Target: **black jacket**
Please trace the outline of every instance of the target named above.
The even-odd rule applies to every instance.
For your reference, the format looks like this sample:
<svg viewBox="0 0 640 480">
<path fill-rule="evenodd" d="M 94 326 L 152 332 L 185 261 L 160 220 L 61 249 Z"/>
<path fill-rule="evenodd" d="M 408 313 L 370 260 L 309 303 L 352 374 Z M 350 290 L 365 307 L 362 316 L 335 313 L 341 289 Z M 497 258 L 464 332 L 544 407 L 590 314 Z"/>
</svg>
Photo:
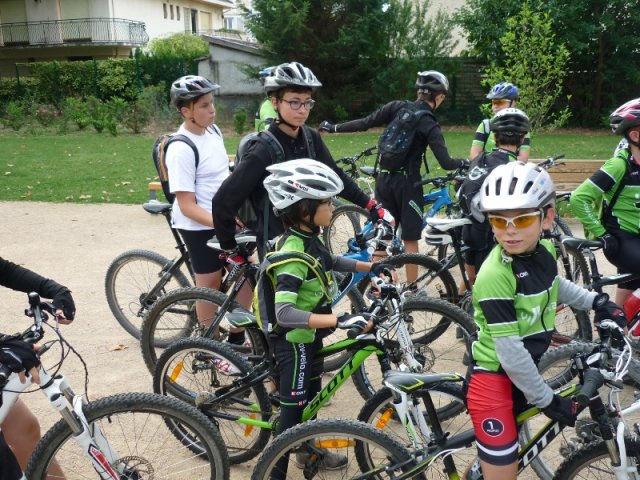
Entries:
<svg viewBox="0 0 640 480">
<path fill-rule="evenodd" d="M 246 198 L 250 198 L 260 220 L 257 233 L 260 246 L 265 238 L 262 223 L 262 214 L 265 202 L 269 201 L 262 182 L 269 173 L 266 169 L 273 161 L 269 147 L 262 142 L 254 142 L 248 148 L 234 172 L 223 182 L 212 201 L 212 212 L 216 236 L 223 249 L 232 249 L 237 245 L 234 239 L 235 229 L 235 218 L 240 207 Z M 338 173 L 345 186 L 341 196 L 361 207 L 366 207 L 370 197 L 362 191 L 352 179 L 337 166 L 319 133 L 311 128 L 305 131 L 313 136 L 313 144 L 316 155 L 314 159 L 329 166 Z M 292 138 L 280 130 L 277 124 L 272 124 L 269 129 L 275 136 L 283 148 L 285 161 L 310 157 L 306 143 L 300 132 L 296 138 Z M 270 216 L 267 239 L 272 239 L 285 232 L 282 222 L 274 213 L 269 205 Z"/>
<path fill-rule="evenodd" d="M 439 164 L 446 170 L 454 170 L 462 165 L 462 160 L 452 158 L 449 154 L 439 125 L 433 115 L 424 115 L 420 120 L 415 138 L 407 157 L 409 164 L 408 172 L 414 174 L 419 174 L 422 156 L 429 146 Z M 336 125 L 336 133 L 365 131 L 374 127 L 385 126 L 391 122 L 405 105 L 405 101 L 398 100 L 390 102 L 366 117 Z M 421 110 L 433 111 L 431 107 L 421 99 L 414 102 Z"/>
</svg>

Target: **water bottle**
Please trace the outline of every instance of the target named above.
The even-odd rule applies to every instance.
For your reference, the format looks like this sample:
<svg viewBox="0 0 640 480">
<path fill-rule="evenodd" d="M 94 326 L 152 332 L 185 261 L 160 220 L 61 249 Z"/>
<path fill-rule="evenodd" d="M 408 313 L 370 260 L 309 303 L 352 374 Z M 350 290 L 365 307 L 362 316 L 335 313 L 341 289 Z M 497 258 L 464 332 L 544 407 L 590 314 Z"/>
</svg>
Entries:
<svg viewBox="0 0 640 480">
<path fill-rule="evenodd" d="M 632 336 L 636 337 L 640 337 L 640 315 L 637 314 L 640 312 L 640 288 L 637 288 L 625 301 L 623 307 L 626 316 L 628 320 L 632 324 L 630 327 L 630 332 Z"/>
</svg>

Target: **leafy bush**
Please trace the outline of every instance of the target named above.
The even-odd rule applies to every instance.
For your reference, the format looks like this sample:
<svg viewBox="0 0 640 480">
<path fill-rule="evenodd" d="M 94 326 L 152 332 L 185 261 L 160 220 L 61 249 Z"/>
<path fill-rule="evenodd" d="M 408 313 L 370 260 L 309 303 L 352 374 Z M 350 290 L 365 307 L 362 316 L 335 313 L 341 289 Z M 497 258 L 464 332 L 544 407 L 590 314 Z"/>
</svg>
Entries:
<svg viewBox="0 0 640 480">
<path fill-rule="evenodd" d="M 58 112 L 56 108 L 52 105 L 48 104 L 38 104 L 35 111 L 34 115 L 39 124 L 45 127 L 52 125 L 58 116 Z"/>
<path fill-rule="evenodd" d="M 245 109 L 240 109 L 235 112 L 233 117 L 234 125 L 234 131 L 239 135 L 243 134 L 246 130 L 247 124 L 247 113 Z"/>
<path fill-rule="evenodd" d="M 19 101 L 10 101 L 6 107 L 6 111 L 4 121 L 4 125 L 9 127 L 16 131 L 20 130 L 25 124 L 25 115 L 26 111 L 25 107 L 23 103 Z"/>
<path fill-rule="evenodd" d="M 130 109 L 128 104 L 124 99 L 117 97 L 112 97 L 105 103 L 106 111 L 106 126 L 110 134 L 117 137 L 117 129 L 119 121 Z"/>
<path fill-rule="evenodd" d="M 107 126 L 109 113 L 107 108 L 101 100 L 93 96 L 87 97 L 86 103 L 89 114 L 91 120 L 91 124 L 98 133 L 102 133 Z"/>
<path fill-rule="evenodd" d="M 69 97 L 65 99 L 63 109 L 63 117 L 65 122 L 70 121 L 76 124 L 79 130 L 83 130 L 92 123 L 91 113 L 88 104 L 79 98 L 75 97 Z"/>
</svg>

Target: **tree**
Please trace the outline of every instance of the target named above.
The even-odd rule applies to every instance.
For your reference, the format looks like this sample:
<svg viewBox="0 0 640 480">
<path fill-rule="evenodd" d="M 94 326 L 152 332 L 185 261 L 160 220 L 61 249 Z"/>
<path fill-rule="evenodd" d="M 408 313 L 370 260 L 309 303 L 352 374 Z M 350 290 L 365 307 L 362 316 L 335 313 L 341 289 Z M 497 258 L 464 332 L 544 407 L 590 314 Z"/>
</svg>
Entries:
<svg viewBox="0 0 640 480">
<path fill-rule="evenodd" d="M 257 40 L 261 43 L 267 63 L 274 64 L 296 60 L 311 68 L 324 85 L 318 94 L 322 99 L 315 111 L 320 117 L 341 120 L 368 112 L 374 107 L 398 94 L 405 96 L 415 80 L 416 71 L 425 68 L 425 58 L 437 55 L 447 55 L 453 47 L 448 26 L 439 25 L 447 17 L 439 12 L 434 19 L 427 16 L 428 0 L 421 6 L 409 0 L 254 0 L 252 11 L 247 14 L 247 25 Z"/>
<path fill-rule="evenodd" d="M 151 41 L 147 49 L 150 55 L 156 57 L 180 57 L 187 61 L 191 61 L 208 54 L 208 43 L 201 37 L 186 33 L 178 33 L 165 38 L 158 38 Z"/>
<path fill-rule="evenodd" d="M 637 32 L 640 28 L 640 16 L 636 13 L 640 5 L 640 0 L 531 0 L 530 5 L 533 11 L 547 12 L 553 23 L 557 41 L 564 44 L 571 53 L 570 74 L 566 80 L 572 94 L 571 107 L 575 117 L 583 124 L 596 124 L 616 106 L 629 98 L 640 96 L 640 51 L 637 40 Z M 506 32 L 506 20 L 520 12 L 523 4 L 516 0 L 476 0 L 459 9 L 454 19 L 464 30 L 471 48 L 469 53 L 486 59 L 488 63 L 499 55 L 499 40 Z"/>
<path fill-rule="evenodd" d="M 485 70 L 486 78 L 483 83 L 488 87 L 503 81 L 510 81 L 518 86 L 520 93 L 518 105 L 530 118 L 532 130 L 551 130 L 563 126 L 571 115 L 567 106 L 559 111 L 551 111 L 562 93 L 566 72 L 565 68 L 570 57 L 569 52 L 565 46 L 556 42 L 552 21 L 547 13 L 535 12 L 525 3 L 521 11 L 515 16 L 509 18 L 506 23 L 507 30 L 499 42 L 500 53 Z"/>
</svg>

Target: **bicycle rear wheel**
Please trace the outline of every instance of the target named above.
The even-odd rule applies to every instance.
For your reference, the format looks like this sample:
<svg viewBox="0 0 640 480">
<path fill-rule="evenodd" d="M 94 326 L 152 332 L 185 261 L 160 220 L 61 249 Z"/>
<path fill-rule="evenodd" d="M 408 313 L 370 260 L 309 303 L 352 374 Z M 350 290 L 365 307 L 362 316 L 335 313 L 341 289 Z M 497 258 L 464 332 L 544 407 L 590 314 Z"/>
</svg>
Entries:
<svg viewBox="0 0 640 480">
<path fill-rule="evenodd" d="M 346 204 L 336 208 L 333 213 L 331 220 L 328 226 L 323 229 L 323 239 L 325 244 L 334 256 L 349 252 L 348 241 L 356 236 L 356 234 L 360 233 L 366 222 L 369 222 L 369 212 L 363 208 L 350 204 Z"/>
<path fill-rule="evenodd" d="M 228 296 L 216 290 L 200 287 L 191 287 L 173 291 L 162 297 L 154 304 L 147 314 L 142 325 L 140 344 L 143 358 L 150 372 L 153 373 L 160 351 L 180 338 L 200 335 L 202 330 L 196 315 L 196 303 L 201 302 L 211 305 L 217 314 Z M 241 306 L 235 301 L 230 303 L 227 311 L 231 311 Z M 198 319 L 204 323 L 210 323 L 215 319 Z M 221 320 L 224 318 L 224 312 L 222 312 Z M 263 353 L 263 349 L 259 354 Z"/>
<path fill-rule="evenodd" d="M 101 399 L 83 406 L 83 411 L 89 423 L 98 427 L 111 448 L 109 454 L 117 452 L 119 457 L 109 465 L 126 479 L 159 478 L 179 478 L 221 480 L 229 479 L 229 463 L 224 444 L 218 432 L 205 416 L 194 408 L 178 400 L 147 393 L 127 393 Z M 49 471 L 54 458 L 61 467 L 67 480 L 99 477 L 83 448 L 75 441 L 73 432 L 65 420 L 60 420 L 46 434 L 37 445 L 30 459 L 25 474 L 31 479 L 57 478 Z"/>
<path fill-rule="evenodd" d="M 465 375 L 470 358 L 468 353 L 472 338 L 477 328 L 471 317 L 457 306 L 443 300 L 420 296 L 408 297 L 403 306 L 403 317 L 409 329 L 417 356 L 422 362 L 424 372 L 453 372 Z M 376 355 L 370 355 L 352 376 L 356 389 L 365 400 L 371 398 L 376 391 L 383 387 L 383 378 Z M 392 364 L 400 365 L 401 361 L 397 341 L 393 338 L 385 339 L 385 348 Z"/>
<path fill-rule="evenodd" d="M 171 395 L 190 404 L 195 404 L 196 397 L 209 399 L 200 408 L 218 428 L 226 446 L 231 464 L 246 462 L 261 452 L 271 436 L 271 430 L 256 427 L 236 422 L 229 417 L 246 417 L 265 422 L 271 417 L 272 409 L 268 395 L 263 384 L 243 387 L 242 378 L 247 377 L 255 368 L 226 345 L 213 340 L 202 338 L 188 338 L 176 342 L 166 349 L 160 357 L 153 378 L 154 392 L 164 395 Z M 231 390 L 235 392 L 232 396 L 224 400 L 215 401 L 215 397 Z"/>
<path fill-rule="evenodd" d="M 412 464 L 409 453 L 399 443 L 367 424 L 346 419 L 331 419 L 306 422 L 281 433 L 261 455 L 251 478 L 255 480 L 304 477 L 317 479 L 336 478 L 336 473 L 341 478 L 384 479 L 396 478 L 399 473 L 410 469 Z M 345 466 L 337 471 L 323 470 L 322 454 L 344 455 Z M 299 468 L 303 468 L 303 472 L 299 473 Z"/>
<path fill-rule="evenodd" d="M 151 306 L 159 297 L 172 290 L 182 287 L 187 287 L 191 285 L 189 279 L 180 270 L 168 279 L 162 278 L 161 273 L 165 266 L 169 264 L 170 260 L 152 251 L 144 250 L 129 250 L 117 256 L 108 267 L 105 277 L 105 293 L 109 307 L 115 318 L 125 330 L 135 338 L 139 340 L 142 322 L 145 314 Z M 155 289 L 155 294 L 148 294 Z"/>
</svg>

